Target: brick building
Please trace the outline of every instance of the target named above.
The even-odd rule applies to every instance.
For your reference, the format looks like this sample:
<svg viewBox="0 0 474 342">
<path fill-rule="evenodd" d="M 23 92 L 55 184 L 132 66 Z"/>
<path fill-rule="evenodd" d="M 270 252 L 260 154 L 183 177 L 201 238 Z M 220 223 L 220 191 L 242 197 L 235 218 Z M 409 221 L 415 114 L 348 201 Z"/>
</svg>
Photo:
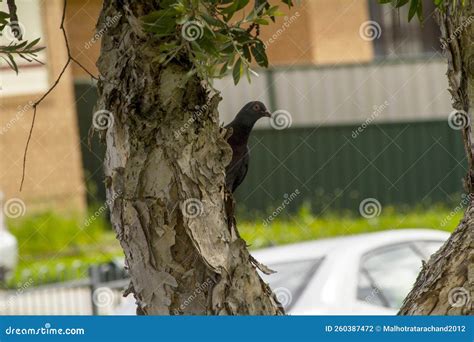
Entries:
<svg viewBox="0 0 474 342">
<path fill-rule="evenodd" d="M 23 27 L 25 38 L 30 40 L 42 36 L 42 45 L 47 47 L 39 56 L 45 65 L 20 61 L 20 70 L 18 76 L 5 64 L 0 64 L 1 71 L 0 110 L 0 190 L 4 192 L 6 199 L 19 198 L 25 202 L 27 212 L 44 209 L 52 208 L 70 211 L 84 212 L 86 205 L 80 141 L 78 133 L 72 70 L 66 70 L 59 85 L 39 106 L 26 163 L 27 168 L 23 191 L 19 192 L 25 146 L 32 118 L 31 104 L 41 97 L 56 78 L 67 58 L 67 53 L 59 27 L 62 11 L 62 1 L 58 0 L 48 1 L 17 1 L 19 19 Z M 2 37 L 1 44 L 8 44 L 7 37 Z M 3 1 L 0 5 L 4 10 L 6 5 Z"/>
</svg>

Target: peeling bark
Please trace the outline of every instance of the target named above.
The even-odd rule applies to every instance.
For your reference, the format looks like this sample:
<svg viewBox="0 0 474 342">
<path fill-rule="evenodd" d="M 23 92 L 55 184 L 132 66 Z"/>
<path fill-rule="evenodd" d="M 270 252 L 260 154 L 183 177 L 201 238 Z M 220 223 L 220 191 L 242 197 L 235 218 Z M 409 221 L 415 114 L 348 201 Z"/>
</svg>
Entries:
<svg viewBox="0 0 474 342">
<path fill-rule="evenodd" d="M 143 32 L 138 18 L 154 10 L 155 1 L 138 0 L 105 0 L 98 24 L 98 30 L 103 30 L 101 53 L 98 63 L 100 73 L 98 110 L 108 110 L 107 127 L 99 133 L 106 142 L 107 148 L 104 164 L 106 180 L 107 198 L 111 213 L 111 222 L 125 254 L 126 263 L 131 276 L 131 286 L 127 292 L 133 293 L 137 301 L 139 314 L 156 315 L 180 314 L 229 315 L 282 314 L 283 310 L 269 288 L 258 275 L 247 250 L 245 241 L 240 238 L 234 219 L 234 205 L 232 197 L 224 188 L 225 167 L 231 160 L 231 150 L 224 138 L 225 130 L 219 127 L 217 107 L 220 97 L 209 93 L 197 77 L 187 77 L 189 61 L 182 57 L 165 66 L 155 61 L 160 41 Z M 105 28 L 106 19 L 119 17 L 119 20 Z"/>
<path fill-rule="evenodd" d="M 455 110 L 466 114 L 466 120 L 462 126 L 461 131 L 468 163 L 468 171 L 464 183 L 467 195 L 468 205 L 463 218 L 454 232 L 446 243 L 430 259 L 423 267 L 412 290 L 405 300 L 399 314 L 404 315 L 474 315 L 473 304 L 474 286 L 474 168 L 471 125 L 474 100 L 474 1 L 470 0 L 462 7 L 458 1 L 447 1 L 445 11 L 438 11 L 438 20 L 441 31 L 441 42 L 448 60 L 448 67 L 447 76 Z"/>
</svg>

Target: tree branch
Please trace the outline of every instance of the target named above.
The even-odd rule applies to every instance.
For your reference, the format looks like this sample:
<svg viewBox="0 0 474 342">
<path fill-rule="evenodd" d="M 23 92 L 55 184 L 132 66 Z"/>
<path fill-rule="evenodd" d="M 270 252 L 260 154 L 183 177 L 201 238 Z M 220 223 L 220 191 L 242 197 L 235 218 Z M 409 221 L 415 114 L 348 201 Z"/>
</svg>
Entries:
<svg viewBox="0 0 474 342">
<path fill-rule="evenodd" d="M 90 75 L 93 79 L 97 80 L 99 79 L 86 69 L 77 59 L 72 56 L 64 24 L 66 13 L 67 4 L 67 0 L 64 0 L 62 16 L 61 21 L 60 28 L 63 34 L 68 56 L 67 60 L 58 76 L 55 81 L 47 91 L 32 105 L 33 109 L 33 116 L 24 152 L 22 170 L 22 176 L 20 186 L 20 191 L 22 191 L 23 186 L 25 177 L 26 169 L 26 164 L 27 154 L 35 122 L 37 111 L 37 107 L 55 88 L 58 84 L 65 72 L 67 68 L 71 62 L 77 65 Z"/>
<path fill-rule="evenodd" d="M 10 21 L 10 25 L 13 35 L 20 41 L 21 41 L 23 37 L 23 33 L 20 28 L 17 13 L 17 8 L 15 2 L 15 0 L 7 0 L 8 10 L 9 8 Z"/>
</svg>

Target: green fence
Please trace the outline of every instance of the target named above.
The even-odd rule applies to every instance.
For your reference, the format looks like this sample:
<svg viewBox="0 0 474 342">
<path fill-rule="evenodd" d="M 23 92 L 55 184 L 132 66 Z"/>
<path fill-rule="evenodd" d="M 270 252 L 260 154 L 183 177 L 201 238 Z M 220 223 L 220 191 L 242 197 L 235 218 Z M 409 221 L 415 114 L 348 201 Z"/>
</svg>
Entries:
<svg viewBox="0 0 474 342">
<path fill-rule="evenodd" d="M 279 130 L 258 130 L 254 132 L 250 142 L 251 154 L 250 168 L 246 179 L 237 192 L 238 208 L 248 213 L 252 212 L 273 210 L 290 197 L 291 201 L 287 206 L 289 212 L 298 209 L 303 202 L 310 202 L 314 211 L 318 213 L 343 209 L 357 210 L 361 200 L 369 197 L 376 198 L 382 205 L 411 206 L 419 204 L 428 205 L 435 203 L 451 203 L 459 201 L 459 195 L 462 190 L 462 178 L 465 173 L 465 161 L 460 132 L 450 128 L 446 121 L 425 121 L 421 122 L 373 124 L 367 127 L 355 137 L 356 125 L 308 127 Z M 104 198 L 101 167 L 101 159 L 105 150 L 94 139 L 92 153 L 83 147 L 83 161 L 89 181 L 97 186 L 99 200 Z M 92 109 L 96 96 L 95 91 L 88 84 L 76 84 L 81 138 L 85 140 L 91 120 Z"/>
<path fill-rule="evenodd" d="M 272 130 L 256 131 L 251 140 L 251 163 L 247 178 L 239 190 L 237 197 L 240 206 L 244 206 L 251 210 L 266 210 L 277 207 L 289 195 L 297 189 L 300 193 L 288 207 L 296 209 L 305 201 L 310 202 L 314 211 L 319 212 L 343 209 L 357 210 L 361 200 L 370 197 L 375 198 L 385 205 L 410 206 L 418 204 L 451 203 L 459 200 L 458 196 L 462 189 L 462 178 L 465 173 L 465 161 L 460 133 L 450 128 L 446 121 L 426 122 L 396 123 L 370 125 L 354 138 L 353 133 L 359 126 L 327 126 L 289 129 L 281 131 Z"/>
</svg>

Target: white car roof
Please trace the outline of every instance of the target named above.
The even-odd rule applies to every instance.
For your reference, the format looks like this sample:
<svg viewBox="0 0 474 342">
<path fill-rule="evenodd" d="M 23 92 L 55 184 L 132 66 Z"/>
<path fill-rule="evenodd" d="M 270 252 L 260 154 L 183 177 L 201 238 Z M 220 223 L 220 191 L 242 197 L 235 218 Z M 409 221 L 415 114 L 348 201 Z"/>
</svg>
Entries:
<svg viewBox="0 0 474 342">
<path fill-rule="evenodd" d="M 395 230 L 389 230 L 378 232 L 344 236 L 333 238 L 323 239 L 306 242 L 273 247 L 252 251 L 252 255 L 260 262 L 271 264 L 317 258 L 322 257 L 337 250 L 350 248 L 360 250 L 369 250 L 387 245 L 409 241 L 424 240 L 446 241 L 450 235 L 448 232 L 430 229 L 397 229 Z"/>
</svg>

